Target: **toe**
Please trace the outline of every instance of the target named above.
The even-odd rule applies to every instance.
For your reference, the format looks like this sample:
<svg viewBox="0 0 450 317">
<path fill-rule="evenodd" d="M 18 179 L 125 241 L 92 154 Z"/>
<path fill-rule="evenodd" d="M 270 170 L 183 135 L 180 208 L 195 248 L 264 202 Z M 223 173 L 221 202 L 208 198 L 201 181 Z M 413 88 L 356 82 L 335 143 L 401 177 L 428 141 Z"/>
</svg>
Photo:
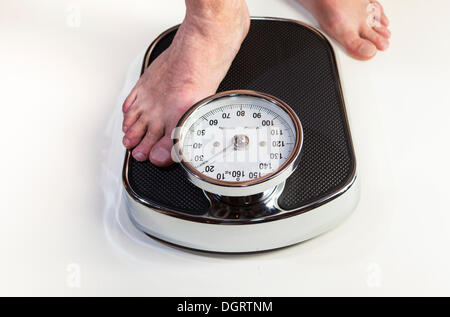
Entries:
<svg viewBox="0 0 450 317">
<path fill-rule="evenodd" d="M 144 137 L 134 150 L 132 154 L 135 159 L 139 161 L 144 161 L 149 158 L 149 154 L 154 144 L 160 139 L 163 134 L 163 127 L 153 124 L 151 124 Z"/>
<path fill-rule="evenodd" d="M 389 25 L 389 19 L 387 17 L 384 13 L 382 13 L 381 18 L 381 24 L 386 27 L 390 26 Z"/>
<path fill-rule="evenodd" d="M 361 33 L 361 37 L 362 37 L 368 40 L 374 44 L 378 50 L 384 51 L 385 50 L 389 47 L 389 42 L 385 37 L 381 35 L 372 28 L 365 28 Z"/>
<path fill-rule="evenodd" d="M 383 7 L 378 1 L 374 0 L 370 0 L 371 3 L 376 5 L 380 13 L 380 20 L 381 24 L 385 26 L 385 27 L 389 26 L 389 21 L 384 11 L 384 9 Z"/>
<path fill-rule="evenodd" d="M 128 96 L 125 100 L 122 106 L 122 110 L 124 113 L 128 111 L 128 110 L 135 101 L 137 97 L 137 90 L 135 87 L 130 93 Z"/>
<path fill-rule="evenodd" d="M 141 116 L 128 130 L 126 134 L 123 138 L 123 142 L 124 146 L 128 149 L 130 149 L 134 147 L 139 143 L 146 132 L 148 124 L 148 120 L 147 120 Z"/>
<path fill-rule="evenodd" d="M 371 58 L 376 55 L 377 50 L 374 44 L 371 43 L 371 42 L 361 38 L 358 34 L 351 32 L 345 34 L 341 39 L 337 38 L 337 40 L 343 44 L 347 50 L 350 55 L 358 59 L 363 60 L 367 60 Z"/>
<path fill-rule="evenodd" d="M 171 152 L 173 144 L 173 142 L 170 136 L 168 135 L 164 135 L 164 137 L 159 140 L 153 147 L 150 153 L 150 160 L 153 164 L 158 166 L 163 167 L 170 165 L 173 161 L 171 157 Z"/>
<path fill-rule="evenodd" d="M 131 127 L 136 123 L 140 116 L 140 112 L 139 108 L 136 104 L 124 114 L 124 118 L 122 126 L 122 130 L 126 133 L 130 127 Z"/>
<path fill-rule="evenodd" d="M 373 27 L 374 30 L 381 35 L 387 39 L 389 39 L 391 37 L 391 33 L 389 29 L 386 27 L 382 25 L 380 26 Z"/>
</svg>

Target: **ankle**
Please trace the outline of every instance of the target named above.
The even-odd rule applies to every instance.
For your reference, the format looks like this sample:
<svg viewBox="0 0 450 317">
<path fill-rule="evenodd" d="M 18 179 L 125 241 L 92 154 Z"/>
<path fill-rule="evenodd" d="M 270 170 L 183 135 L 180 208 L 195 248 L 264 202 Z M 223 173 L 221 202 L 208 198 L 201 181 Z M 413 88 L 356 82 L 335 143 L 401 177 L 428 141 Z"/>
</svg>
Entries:
<svg viewBox="0 0 450 317">
<path fill-rule="evenodd" d="M 250 18 L 247 6 L 245 0 L 186 0 L 186 15 L 183 24 L 193 32 L 212 41 L 222 38 L 237 38 L 241 41 L 244 39 L 248 32 L 250 24 Z"/>
</svg>

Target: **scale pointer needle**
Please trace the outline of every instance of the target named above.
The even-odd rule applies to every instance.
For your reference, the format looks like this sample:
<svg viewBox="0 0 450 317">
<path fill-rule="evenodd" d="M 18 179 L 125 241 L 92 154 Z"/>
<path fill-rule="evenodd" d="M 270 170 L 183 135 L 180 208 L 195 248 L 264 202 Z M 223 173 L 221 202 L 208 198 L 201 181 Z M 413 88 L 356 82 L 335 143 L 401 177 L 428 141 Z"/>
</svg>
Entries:
<svg viewBox="0 0 450 317">
<path fill-rule="evenodd" d="M 197 169 L 202 166 L 206 164 L 221 154 L 225 153 L 230 147 L 234 146 L 233 142 L 232 144 L 231 144 L 223 149 L 223 150 L 215 154 L 207 160 L 203 162 L 194 168 L 196 168 Z"/>
</svg>

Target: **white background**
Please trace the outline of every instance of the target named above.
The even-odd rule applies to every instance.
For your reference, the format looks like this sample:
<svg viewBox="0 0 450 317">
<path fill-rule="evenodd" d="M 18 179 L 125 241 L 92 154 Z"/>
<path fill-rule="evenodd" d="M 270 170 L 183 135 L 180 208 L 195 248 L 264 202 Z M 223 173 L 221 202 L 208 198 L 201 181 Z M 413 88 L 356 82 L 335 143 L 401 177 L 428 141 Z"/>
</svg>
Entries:
<svg viewBox="0 0 450 317">
<path fill-rule="evenodd" d="M 362 185 L 362 196 L 358 207 L 350 218 L 337 228 L 308 242 L 274 252 L 251 255 L 231 256 L 196 253 L 170 247 L 147 238 L 132 227 L 124 213 L 120 179 L 122 157 L 119 104 L 130 87 L 125 84 L 127 78 L 135 82 L 142 52 L 158 34 L 181 21 L 184 13 L 183 0 L 144 1 L 74 0 L 33 1 L 1 0 L 0 5 L 1 178 L 0 187 L 0 295 L 286 295 L 450 295 L 450 256 L 449 157 L 450 115 L 449 2 L 444 0 L 382 0 L 391 21 L 392 44 L 390 49 L 369 62 L 359 62 L 348 57 L 336 43 L 335 49 L 342 54 L 342 77 L 345 87 Z M 293 18 L 317 25 L 310 15 L 293 1 L 283 0 L 248 1 L 252 15 Z"/>
</svg>

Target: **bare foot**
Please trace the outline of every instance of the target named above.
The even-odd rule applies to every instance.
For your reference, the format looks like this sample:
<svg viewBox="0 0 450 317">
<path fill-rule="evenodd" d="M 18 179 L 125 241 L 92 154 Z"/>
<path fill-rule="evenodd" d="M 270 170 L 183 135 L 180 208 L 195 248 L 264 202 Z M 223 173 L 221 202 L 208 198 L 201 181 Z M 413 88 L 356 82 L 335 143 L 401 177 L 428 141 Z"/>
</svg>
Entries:
<svg viewBox="0 0 450 317">
<path fill-rule="evenodd" d="M 226 74 L 248 31 L 250 22 L 247 7 L 244 0 L 219 0 L 215 1 L 193 0 L 186 0 L 187 11 L 186 16 L 177 33 L 170 47 L 159 56 L 145 71 L 123 104 L 124 119 L 123 124 L 124 137 L 123 143 L 127 149 L 132 149 L 132 156 L 139 161 L 149 160 L 154 164 L 160 166 L 166 166 L 172 163 L 170 152 L 172 145 L 171 134 L 182 114 L 191 106 L 198 101 L 215 93 L 220 83 Z"/>
<path fill-rule="evenodd" d="M 378 50 L 386 50 L 389 46 L 389 40 L 391 33 L 388 28 L 389 23 L 387 18 L 380 3 L 373 0 L 297 0 L 304 6 L 316 17 L 321 27 L 327 34 L 335 39 L 345 47 L 350 55 L 361 60 L 367 60 L 375 56 Z"/>
</svg>

